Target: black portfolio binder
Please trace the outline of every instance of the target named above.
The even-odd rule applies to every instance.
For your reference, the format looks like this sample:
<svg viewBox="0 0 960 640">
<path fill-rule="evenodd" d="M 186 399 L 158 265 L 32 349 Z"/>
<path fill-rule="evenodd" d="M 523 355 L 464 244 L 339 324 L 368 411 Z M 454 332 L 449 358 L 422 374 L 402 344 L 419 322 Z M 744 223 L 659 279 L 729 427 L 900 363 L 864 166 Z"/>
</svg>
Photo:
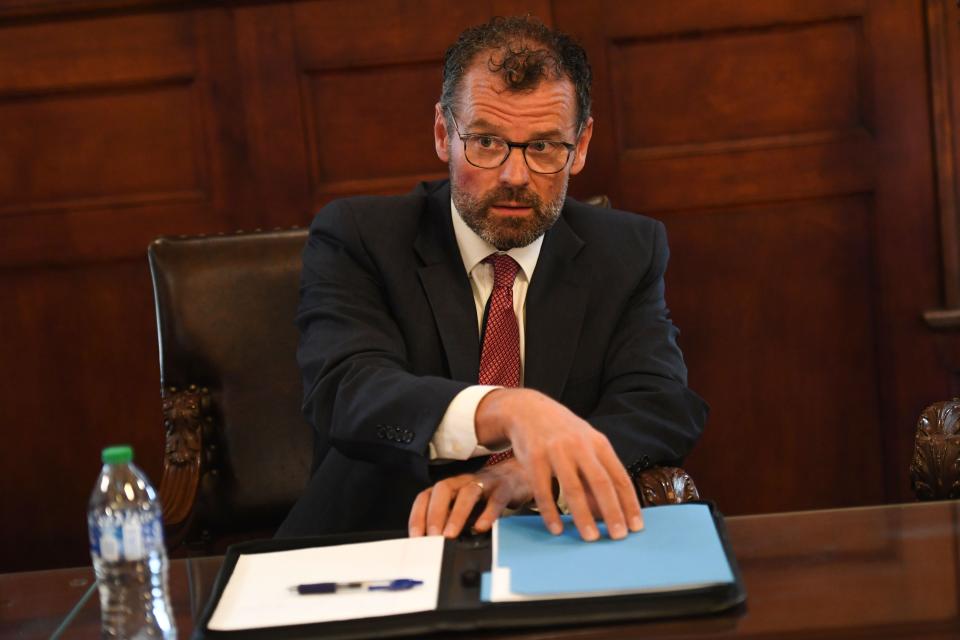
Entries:
<svg viewBox="0 0 960 640">
<path fill-rule="evenodd" d="M 208 624 L 238 560 L 241 555 L 364 542 L 406 537 L 406 531 L 380 532 L 244 542 L 229 547 L 209 600 L 196 626 L 192 637 L 197 640 L 223 638 L 234 640 L 274 638 L 295 639 L 348 639 L 378 637 L 421 636 L 437 633 L 489 629 L 597 624 L 607 622 L 709 615 L 728 610 L 745 602 L 746 596 L 738 566 L 730 548 L 721 514 L 711 504 L 711 514 L 734 578 L 732 583 L 684 590 L 568 599 L 491 603 L 480 601 L 480 575 L 491 568 L 491 535 L 468 535 L 444 542 L 438 605 L 434 611 L 369 618 L 287 626 L 228 631 L 209 630 Z"/>
</svg>

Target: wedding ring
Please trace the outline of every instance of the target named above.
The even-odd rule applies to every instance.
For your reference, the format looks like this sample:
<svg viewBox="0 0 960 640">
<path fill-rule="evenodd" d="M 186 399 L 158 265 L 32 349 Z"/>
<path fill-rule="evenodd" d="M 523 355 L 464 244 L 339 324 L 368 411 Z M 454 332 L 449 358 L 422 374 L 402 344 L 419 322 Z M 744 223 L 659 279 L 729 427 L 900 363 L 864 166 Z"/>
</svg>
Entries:
<svg viewBox="0 0 960 640">
<path fill-rule="evenodd" d="M 480 488 L 482 495 L 484 492 L 485 488 L 483 482 L 478 480 L 472 480 L 473 484 L 474 484 Z"/>
</svg>

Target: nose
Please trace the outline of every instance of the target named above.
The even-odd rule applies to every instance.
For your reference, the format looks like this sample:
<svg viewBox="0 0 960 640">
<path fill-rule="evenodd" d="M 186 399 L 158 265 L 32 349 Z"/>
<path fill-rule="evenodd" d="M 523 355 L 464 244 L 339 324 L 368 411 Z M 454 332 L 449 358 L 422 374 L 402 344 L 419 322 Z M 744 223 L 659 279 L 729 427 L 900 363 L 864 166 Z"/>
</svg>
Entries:
<svg viewBox="0 0 960 640">
<path fill-rule="evenodd" d="M 507 158 L 501 166 L 499 178 L 501 183 L 516 186 L 522 186 L 528 184 L 530 179 L 529 172 L 523 153 L 523 149 L 519 148 L 512 148 Z"/>
</svg>

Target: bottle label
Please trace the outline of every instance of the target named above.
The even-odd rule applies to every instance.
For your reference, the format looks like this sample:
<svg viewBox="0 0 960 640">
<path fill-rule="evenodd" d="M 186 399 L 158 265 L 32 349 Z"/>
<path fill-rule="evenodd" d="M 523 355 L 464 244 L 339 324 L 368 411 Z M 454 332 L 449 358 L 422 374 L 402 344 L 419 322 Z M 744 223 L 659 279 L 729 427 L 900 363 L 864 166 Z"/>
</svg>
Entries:
<svg viewBox="0 0 960 640">
<path fill-rule="evenodd" d="M 162 524 L 159 518 L 152 514 L 140 512 L 125 512 L 127 513 L 99 514 L 90 527 L 91 553 L 107 562 L 142 560 L 152 552 L 162 550 L 163 544 Z"/>
</svg>

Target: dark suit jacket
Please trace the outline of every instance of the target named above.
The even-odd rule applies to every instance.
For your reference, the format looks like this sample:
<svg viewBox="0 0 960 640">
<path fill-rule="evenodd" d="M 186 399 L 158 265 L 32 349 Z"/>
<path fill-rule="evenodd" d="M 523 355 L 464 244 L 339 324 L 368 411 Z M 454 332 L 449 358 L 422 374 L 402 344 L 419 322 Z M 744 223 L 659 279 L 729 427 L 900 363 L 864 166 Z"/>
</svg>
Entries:
<svg viewBox="0 0 960 640">
<path fill-rule="evenodd" d="M 441 465 L 428 465 L 428 445 L 450 401 L 464 388 L 477 382 L 480 349 L 475 304 L 455 239 L 451 219 L 449 183 L 424 183 L 408 195 L 395 197 L 355 197 L 329 203 L 315 218 L 305 251 L 298 324 L 302 335 L 298 355 L 304 381 L 304 413 L 315 430 L 314 470 L 308 487 L 278 532 L 278 536 L 405 527 L 415 494 L 440 478 L 478 468 L 479 460 Z M 686 371 L 663 295 L 668 249 L 663 224 L 643 216 L 594 207 L 567 198 L 561 217 L 545 237 L 526 300 L 524 384 L 555 398 L 607 435 L 624 464 L 632 471 L 658 463 L 677 463 L 687 454 L 702 430 L 708 408 L 686 385 Z"/>
</svg>

